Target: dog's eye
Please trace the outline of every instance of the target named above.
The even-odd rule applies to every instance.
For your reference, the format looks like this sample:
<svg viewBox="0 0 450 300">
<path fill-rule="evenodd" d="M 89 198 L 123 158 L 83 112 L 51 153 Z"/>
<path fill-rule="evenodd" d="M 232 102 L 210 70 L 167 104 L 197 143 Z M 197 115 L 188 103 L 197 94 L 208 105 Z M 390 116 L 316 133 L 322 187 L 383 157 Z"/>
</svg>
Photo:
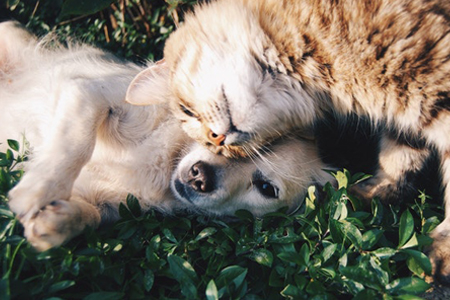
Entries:
<svg viewBox="0 0 450 300">
<path fill-rule="evenodd" d="M 182 104 L 180 104 L 180 108 L 184 114 L 185 114 L 190 117 L 195 117 L 194 113 L 187 108 Z"/>
<path fill-rule="evenodd" d="M 255 180 L 253 183 L 254 186 L 258 189 L 261 194 L 269 198 L 278 198 L 279 192 L 278 188 L 274 186 L 269 182 L 262 180 Z"/>
</svg>

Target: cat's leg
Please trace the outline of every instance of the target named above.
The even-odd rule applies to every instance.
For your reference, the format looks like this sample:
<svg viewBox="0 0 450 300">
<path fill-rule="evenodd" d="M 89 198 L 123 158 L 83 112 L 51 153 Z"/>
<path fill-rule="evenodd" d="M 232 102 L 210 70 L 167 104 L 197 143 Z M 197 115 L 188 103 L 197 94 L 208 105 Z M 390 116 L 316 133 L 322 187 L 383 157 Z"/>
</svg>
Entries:
<svg viewBox="0 0 450 300">
<path fill-rule="evenodd" d="M 444 189 L 444 196 L 445 218 L 430 235 L 433 239 L 433 243 L 430 248 L 429 257 L 433 267 L 433 274 L 439 281 L 446 284 L 450 284 L 450 188 L 449 184 L 450 180 L 450 153 L 441 153 L 442 159 L 442 178 Z"/>
<path fill-rule="evenodd" d="M 100 213 L 96 207 L 82 199 L 72 197 L 69 201 L 63 200 L 55 200 L 43 207 L 35 216 L 24 223 L 25 235 L 27 239 L 33 247 L 39 251 L 44 251 L 50 248 L 61 245 L 82 232 L 88 226 L 95 228 L 100 224 Z"/>
<path fill-rule="evenodd" d="M 391 137 L 386 134 L 383 134 L 380 145 L 379 162 L 379 168 L 374 176 L 350 188 L 350 192 L 369 203 L 374 197 L 378 197 L 385 202 L 391 202 L 400 200 L 404 197 L 413 194 L 416 189 L 414 181 L 415 176 L 423 167 L 425 162 L 431 153 L 430 149 L 418 143 L 413 147 L 404 141 Z"/>
<path fill-rule="evenodd" d="M 68 81 L 60 85 L 55 94 L 48 94 L 49 99 L 56 98 L 53 117 L 41 145 L 35 146 L 31 161 L 27 162 L 25 175 L 15 188 L 9 192 L 9 205 L 11 209 L 17 216 L 21 222 L 25 224 L 35 217 L 46 207 L 56 200 L 68 200 L 71 196 L 72 186 L 81 169 L 88 161 L 92 155 L 95 143 L 97 129 L 100 123 L 104 120 L 108 113 L 108 104 L 99 92 L 100 88 L 93 87 L 85 79 L 77 79 Z"/>
</svg>

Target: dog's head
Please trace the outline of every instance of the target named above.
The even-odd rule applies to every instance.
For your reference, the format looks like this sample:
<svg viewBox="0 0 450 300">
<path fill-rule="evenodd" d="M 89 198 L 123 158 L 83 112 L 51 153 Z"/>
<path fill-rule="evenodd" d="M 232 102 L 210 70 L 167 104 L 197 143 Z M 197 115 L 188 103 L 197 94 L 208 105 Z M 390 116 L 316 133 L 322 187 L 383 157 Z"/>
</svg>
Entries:
<svg viewBox="0 0 450 300">
<path fill-rule="evenodd" d="M 323 184 L 332 178 L 322 169 L 325 167 L 318 157 L 316 148 L 313 142 L 297 138 L 285 138 L 274 143 L 256 156 L 251 158 L 229 159 L 211 152 L 196 143 L 182 159 L 172 177 L 171 188 L 177 199 L 184 203 L 211 214 L 222 216 L 233 215 L 238 209 L 246 209 L 258 217 L 286 206 L 291 211 L 300 205 L 304 199 L 308 186 L 315 184 Z"/>
</svg>

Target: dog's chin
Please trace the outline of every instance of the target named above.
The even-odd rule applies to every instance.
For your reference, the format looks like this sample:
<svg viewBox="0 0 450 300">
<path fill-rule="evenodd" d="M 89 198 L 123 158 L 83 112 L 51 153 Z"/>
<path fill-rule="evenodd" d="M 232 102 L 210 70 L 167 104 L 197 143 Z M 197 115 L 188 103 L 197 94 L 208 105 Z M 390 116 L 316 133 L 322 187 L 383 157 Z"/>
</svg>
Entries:
<svg viewBox="0 0 450 300">
<path fill-rule="evenodd" d="M 185 185 L 177 178 L 172 181 L 172 191 L 177 199 L 182 202 L 188 204 L 195 205 L 191 198 L 193 197 L 189 194 L 191 194 Z"/>
</svg>

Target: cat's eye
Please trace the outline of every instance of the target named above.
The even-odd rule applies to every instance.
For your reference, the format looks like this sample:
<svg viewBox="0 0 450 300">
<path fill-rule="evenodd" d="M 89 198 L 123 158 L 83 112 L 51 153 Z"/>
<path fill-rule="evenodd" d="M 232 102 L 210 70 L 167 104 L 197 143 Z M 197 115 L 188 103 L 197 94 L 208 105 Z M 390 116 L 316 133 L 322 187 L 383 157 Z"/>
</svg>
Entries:
<svg viewBox="0 0 450 300">
<path fill-rule="evenodd" d="M 266 197 L 271 198 L 278 198 L 279 194 L 279 192 L 278 188 L 269 182 L 264 180 L 254 180 L 253 183 L 253 185 L 257 188 L 260 193 Z"/>
<path fill-rule="evenodd" d="M 184 104 L 180 104 L 180 108 L 184 114 L 185 114 L 190 117 L 195 117 L 194 113 L 183 105 Z"/>
</svg>

